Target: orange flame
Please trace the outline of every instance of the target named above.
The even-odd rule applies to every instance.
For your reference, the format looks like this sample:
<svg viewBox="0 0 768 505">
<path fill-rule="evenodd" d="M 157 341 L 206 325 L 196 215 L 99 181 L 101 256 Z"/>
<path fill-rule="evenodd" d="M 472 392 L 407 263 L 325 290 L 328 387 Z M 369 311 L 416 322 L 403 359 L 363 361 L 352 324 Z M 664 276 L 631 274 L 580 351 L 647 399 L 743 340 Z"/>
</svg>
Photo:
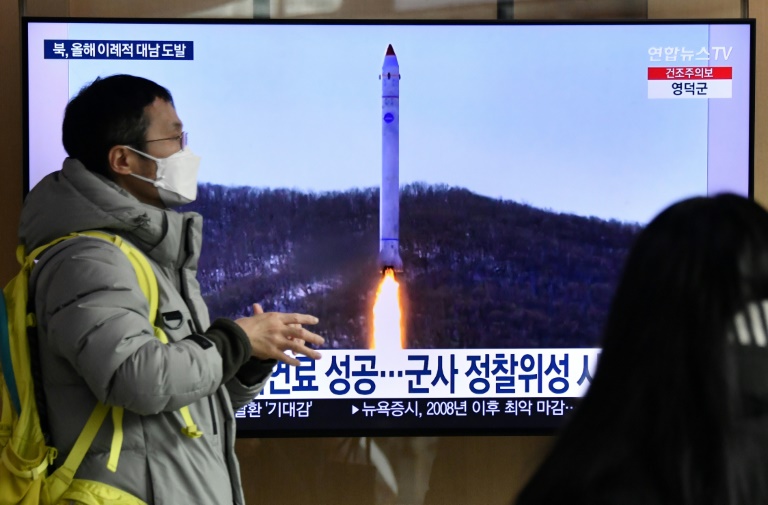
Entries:
<svg viewBox="0 0 768 505">
<path fill-rule="evenodd" d="M 373 309 L 373 337 L 371 343 L 371 349 L 379 348 L 385 350 L 399 350 L 404 348 L 402 325 L 402 312 L 399 297 L 399 284 L 395 279 L 393 269 L 386 269 L 382 280 L 378 288 Z"/>
</svg>

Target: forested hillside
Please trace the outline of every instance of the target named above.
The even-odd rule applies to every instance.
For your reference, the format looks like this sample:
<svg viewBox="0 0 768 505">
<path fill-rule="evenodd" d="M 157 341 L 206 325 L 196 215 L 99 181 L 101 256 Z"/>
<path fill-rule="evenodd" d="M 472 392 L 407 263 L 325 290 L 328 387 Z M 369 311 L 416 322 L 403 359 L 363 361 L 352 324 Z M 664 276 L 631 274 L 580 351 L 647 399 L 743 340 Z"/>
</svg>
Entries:
<svg viewBox="0 0 768 505">
<path fill-rule="evenodd" d="M 630 244 L 640 229 L 638 225 L 555 213 L 508 201 L 490 199 L 459 188 L 413 184 L 401 190 L 400 239 L 404 271 L 398 275 L 405 312 L 408 345 L 412 348 L 587 347 L 596 345 L 614 286 Z M 196 202 L 184 208 L 204 214 L 204 247 L 198 276 L 212 315 L 235 317 L 249 313 L 250 302 L 260 302 L 265 309 L 316 314 L 322 322 L 314 329 L 325 337 L 329 348 L 367 348 L 371 309 L 381 274 L 377 268 L 379 208 L 378 188 L 317 194 L 280 189 L 262 189 L 202 184 Z"/>
</svg>

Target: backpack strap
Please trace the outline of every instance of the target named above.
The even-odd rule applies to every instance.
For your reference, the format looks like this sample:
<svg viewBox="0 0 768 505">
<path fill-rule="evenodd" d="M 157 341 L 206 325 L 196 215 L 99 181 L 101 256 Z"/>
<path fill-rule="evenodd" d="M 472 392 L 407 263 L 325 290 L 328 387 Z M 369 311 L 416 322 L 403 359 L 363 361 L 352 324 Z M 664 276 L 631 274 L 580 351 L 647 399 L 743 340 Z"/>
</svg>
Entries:
<svg viewBox="0 0 768 505">
<path fill-rule="evenodd" d="M 124 436 L 122 424 L 124 413 L 124 407 L 110 406 L 98 402 L 64 463 L 49 477 L 50 487 L 50 496 L 57 497 L 64 493 L 71 483 L 75 474 L 97 434 L 108 413 L 112 412 L 113 434 L 107 466 L 110 471 L 116 472 Z M 155 336 L 165 344 L 169 341 L 163 330 L 155 325 L 159 302 L 159 291 L 156 276 L 144 254 L 119 236 L 96 230 L 74 233 L 57 239 L 34 250 L 24 258 L 22 247 L 16 253 L 22 265 L 31 269 L 36 258 L 46 249 L 62 241 L 77 237 L 86 236 L 100 239 L 116 245 L 127 257 L 134 269 L 140 289 L 149 303 L 149 322 L 153 327 Z M 202 434 L 193 421 L 187 405 L 179 409 L 185 424 L 181 431 L 190 438 L 199 438 Z"/>
<path fill-rule="evenodd" d="M 113 235 L 98 231 L 85 231 L 78 234 L 99 238 L 113 243 L 125 253 L 135 270 L 140 288 L 149 302 L 149 320 L 154 329 L 155 336 L 164 344 L 170 343 L 164 331 L 155 324 L 159 303 L 159 291 L 156 277 L 148 261 L 143 253 L 117 235 Z M 188 405 L 179 409 L 185 424 L 181 431 L 186 436 L 190 438 L 200 438 L 203 434 L 193 421 Z M 115 445 L 115 440 L 113 439 L 112 451 L 108 467 L 116 469 L 117 457 L 113 460 Z M 122 439 L 122 432 L 120 428 L 120 436 Z M 122 419 L 121 412 L 118 419 Z M 113 414 L 113 421 L 116 419 Z"/>
<path fill-rule="evenodd" d="M 0 405 L 0 446 L 5 445 L 11 436 L 13 426 L 12 403 L 10 397 L 5 392 L 0 390 L 0 395 L 2 398 Z"/>
<path fill-rule="evenodd" d="M 47 469 L 56 457 L 56 449 L 47 445 L 41 426 L 37 406 L 28 336 L 30 330 L 35 324 L 34 314 L 29 312 L 29 276 L 35 264 L 35 260 L 45 249 L 67 238 L 61 238 L 37 248 L 26 256 L 22 246 L 17 248 L 16 253 L 21 269 L 2 290 L 3 307 L 0 307 L 0 330 L 3 334 L 3 368 L 2 407 L 0 419 L 0 446 L 2 450 L 2 469 L 6 477 L 12 475 L 20 481 L 8 482 L 6 486 L 22 491 L 46 475 Z M 9 307 L 14 312 L 8 313 Z M 10 492 L 4 487 L 5 493 Z"/>
<path fill-rule="evenodd" d="M 47 480 L 49 496 L 53 498 L 53 503 L 57 503 L 59 498 L 68 489 L 71 484 L 75 474 L 97 434 L 106 416 L 110 409 L 110 407 L 98 401 L 97 404 L 76 441 L 66 460 Z M 121 442 L 122 440 L 122 429 L 121 432 Z M 110 453 L 110 460 L 112 456 Z"/>
<path fill-rule="evenodd" d="M 88 236 L 98 238 L 114 244 L 124 253 L 132 265 L 136 274 L 139 286 L 145 297 L 149 303 L 149 319 L 150 323 L 154 328 L 159 302 L 159 291 L 156 278 L 151 266 L 145 256 L 140 251 L 117 235 L 112 235 L 104 232 L 96 231 L 86 231 L 75 234 L 78 236 Z"/>
<path fill-rule="evenodd" d="M 65 462 L 49 477 L 50 496 L 55 497 L 61 496 L 70 485 L 76 472 L 85 456 L 108 413 L 112 412 L 113 434 L 107 466 L 111 472 L 116 472 L 124 436 L 122 425 L 124 407 L 108 406 L 98 401 L 83 430 L 77 439 Z M 94 230 L 70 234 L 32 252 L 35 256 L 45 248 L 67 239 L 82 236 L 86 236 L 104 240 L 117 246 L 127 257 L 134 269 L 139 286 L 149 303 L 149 322 L 153 327 L 155 336 L 165 344 L 169 342 L 163 330 L 155 325 L 159 302 L 159 291 L 156 277 L 151 266 L 143 253 L 117 235 Z M 179 409 L 185 424 L 181 431 L 190 438 L 199 438 L 202 434 L 193 421 L 187 405 Z"/>
<path fill-rule="evenodd" d="M 8 329 L 8 324 L 7 309 L 4 294 L 0 290 L 0 366 L 10 398 L 12 404 L 18 414 L 21 410 L 21 406 L 13 370 Z M 11 413 L 7 412 L 8 416 L 5 415 L 5 405 L 3 405 L 3 425 L 5 425 L 6 416 L 9 420 Z"/>
</svg>

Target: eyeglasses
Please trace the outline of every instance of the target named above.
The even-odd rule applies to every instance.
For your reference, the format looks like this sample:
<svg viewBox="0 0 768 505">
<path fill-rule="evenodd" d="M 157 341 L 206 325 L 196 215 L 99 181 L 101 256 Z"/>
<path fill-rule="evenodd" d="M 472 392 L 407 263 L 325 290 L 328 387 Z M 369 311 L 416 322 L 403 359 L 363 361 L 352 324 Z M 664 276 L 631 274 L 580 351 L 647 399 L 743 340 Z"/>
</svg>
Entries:
<svg viewBox="0 0 768 505">
<path fill-rule="evenodd" d="M 150 140 L 146 140 L 145 143 L 175 140 L 179 142 L 180 148 L 182 151 L 188 144 L 188 132 L 182 132 L 180 135 L 172 137 L 157 139 Z"/>
</svg>

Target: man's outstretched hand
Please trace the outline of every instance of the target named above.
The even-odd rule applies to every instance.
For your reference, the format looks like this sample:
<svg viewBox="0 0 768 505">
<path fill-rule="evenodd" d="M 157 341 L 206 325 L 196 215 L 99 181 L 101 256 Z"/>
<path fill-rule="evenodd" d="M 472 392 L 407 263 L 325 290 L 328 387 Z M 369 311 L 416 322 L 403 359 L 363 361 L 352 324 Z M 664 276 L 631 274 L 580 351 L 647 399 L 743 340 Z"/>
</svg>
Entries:
<svg viewBox="0 0 768 505">
<path fill-rule="evenodd" d="M 318 319 L 312 315 L 293 313 L 269 312 L 265 313 L 259 304 L 253 304 L 253 316 L 241 318 L 234 321 L 247 333 L 252 349 L 252 355 L 260 359 L 276 359 L 296 367 L 300 364 L 299 360 L 285 353 L 290 350 L 295 355 L 300 354 L 313 359 L 321 359 L 321 354 L 317 351 L 306 346 L 306 342 L 320 346 L 325 342 L 322 337 L 303 328 L 303 325 L 313 325 L 318 323 Z"/>
</svg>

